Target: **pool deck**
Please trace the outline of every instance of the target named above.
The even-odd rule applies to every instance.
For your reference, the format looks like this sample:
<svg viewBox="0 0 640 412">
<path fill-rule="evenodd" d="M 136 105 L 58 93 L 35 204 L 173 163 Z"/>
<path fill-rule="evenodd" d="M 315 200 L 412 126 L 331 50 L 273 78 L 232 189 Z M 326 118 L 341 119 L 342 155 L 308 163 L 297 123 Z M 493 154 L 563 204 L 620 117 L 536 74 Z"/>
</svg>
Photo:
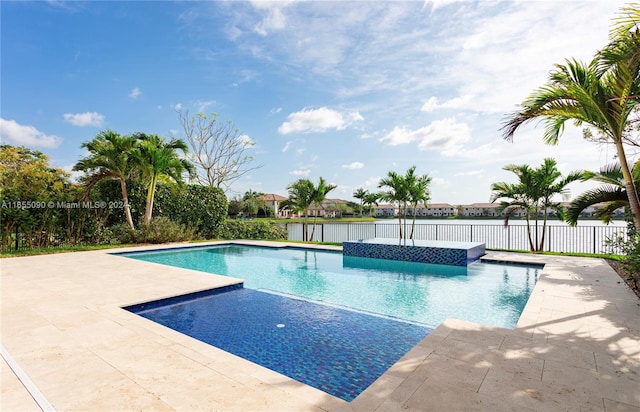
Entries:
<svg viewBox="0 0 640 412">
<path fill-rule="evenodd" d="M 108 250 L 0 259 L 2 345 L 50 404 L 58 411 L 195 411 L 199 410 L 272 411 L 431 411 L 435 410 L 548 411 L 640 411 L 640 302 L 603 259 L 559 257 L 487 251 L 486 259 L 546 264 L 515 330 L 497 328 L 452 319 L 445 321 L 350 404 L 339 399 L 121 309 L 127 305 L 230 284 L 234 279 L 110 255 Z M 34 411 L 41 410 L 11 369 L 2 361 L 0 411 Z M 147 250 L 150 246 L 117 250 Z M 271 244 L 267 242 L 243 242 L 247 244 Z"/>
</svg>

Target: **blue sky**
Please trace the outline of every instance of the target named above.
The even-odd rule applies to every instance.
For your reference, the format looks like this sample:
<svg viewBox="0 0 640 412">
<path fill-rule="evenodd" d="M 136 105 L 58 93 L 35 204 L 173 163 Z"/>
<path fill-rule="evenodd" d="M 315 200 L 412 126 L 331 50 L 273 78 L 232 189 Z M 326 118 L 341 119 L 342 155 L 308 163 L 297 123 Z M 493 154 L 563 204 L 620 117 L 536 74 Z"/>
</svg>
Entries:
<svg viewBox="0 0 640 412">
<path fill-rule="evenodd" d="M 350 199 L 356 187 L 375 191 L 378 182 L 390 169 L 402 173 L 415 164 L 418 172 L 432 177 L 431 194 L 433 203 L 463 204 L 489 201 L 491 182 L 513 181 L 513 175 L 501 169 L 508 163 L 540 165 L 545 157 L 554 157 L 564 173 L 578 169 L 595 170 L 613 160 L 615 149 L 583 141 L 580 130 L 570 125 L 557 147 L 542 143 L 542 125 L 531 124 L 517 133 L 513 144 L 503 140 L 499 129 L 504 118 L 533 90 L 544 83 L 553 65 L 571 57 L 587 61 L 605 44 L 612 18 L 624 1 L 472 1 L 436 0 L 423 2 L 369 1 L 147 2 L 1 1 L 1 62 L 0 137 L 3 144 L 23 145 L 46 152 L 54 165 L 69 170 L 85 154 L 79 145 L 106 128 L 125 135 L 137 131 L 184 138 L 175 108 L 218 113 L 219 119 L 230 120 L 256 144 L 249 151 L 257 168 L 234 183 L 228 193 L 231 197 L 249 190 L 287 195 L 286 186 L 303 176 L 316 182 L 320 176 L 339 186 L 328 197 Z M 572 198 L 592 186 L 578 183 L 571 185 Z"/>
</svg>

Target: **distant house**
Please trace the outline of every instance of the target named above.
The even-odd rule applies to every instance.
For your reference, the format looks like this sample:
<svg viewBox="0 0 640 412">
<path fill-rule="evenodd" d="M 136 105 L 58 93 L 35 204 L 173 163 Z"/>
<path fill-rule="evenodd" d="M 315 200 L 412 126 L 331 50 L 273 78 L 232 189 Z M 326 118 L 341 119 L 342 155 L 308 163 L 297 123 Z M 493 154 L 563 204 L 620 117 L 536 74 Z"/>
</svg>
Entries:
<svg viewBox="0 0 640 412">
<path fill-rule="evenodd" d="M 433 203 L 435 204 L 419 205 L 416 208 L 416 217 L 449 217 L 457 215 L 457 208 L 451 204 L 439 203 Z M 409 207 L 408 211 L 409 215 L 413 213 L 413 209 Z"/>
<path fill-rule="evenodd" d="M 285 218 L 290 217 L 290 211 L 286 209 L 281 209 L 281 203 L 289 199 L 277 194 L 266 194 L 255 198 L 259 201 L 264 203 L 265 207 L 273 211 L 273 216 L 277 218 Z"/>
<path fill-rule="evenodd" d="M 499 212 L 500 204 L 498 203 L 472 203 L 474 204 L 462 205 L 459 208 L 460 215 L 466 217 L 505 217 L 505 211 Z M 521 209 L 517 209 L 510 215 L 513 217 L 521 217 L 525 216 L 525 212 Z"/>
<path fill-rule="evenodd" d="M 378 205 L 374 205 L 373 207 L 375 211 L 375 216 L 378 217 L 385 217 L 396 216 L 398 213 L 398 209 L 396 205 L 388 204 L 382 204 Z"/>
<path fill-rule="evenodd" d="M 311 217 L 317 217 L 332 218 L 341 216 L 344 211 L 348 209 L 347 201 L 340 199 L 326 199 L 319 205 L 313 205 L 307 210 L 307 215 Z"/>
</svg>

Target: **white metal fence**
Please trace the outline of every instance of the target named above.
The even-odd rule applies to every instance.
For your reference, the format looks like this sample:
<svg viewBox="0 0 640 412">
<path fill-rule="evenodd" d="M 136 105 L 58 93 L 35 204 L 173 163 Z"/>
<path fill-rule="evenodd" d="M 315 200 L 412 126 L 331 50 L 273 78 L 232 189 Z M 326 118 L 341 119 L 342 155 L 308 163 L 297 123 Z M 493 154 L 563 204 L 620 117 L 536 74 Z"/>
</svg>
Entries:
<svg viewBox="0 0 640 412">
<path fill-rule="evenodd" d="M 413 239 L 418 240 L 435 240 L 473 242 L 482 242 L 490 249 L 517 250 L 529 250 L 529 245 L 526 225 L 510 225 L 506 227 L 502 225 L 468 224 L 435 224 L 421 223 L 415 225 Z M 582 226 L 572 227 L 556 225 L 547 225 L 546 230 L 544 251 L 571 253 L 620 253 L 605 246 L 605 240 L 619 236 L 627 239 L 626 227 L 617 226 Z M 307 228 L 310 237 L 314 233 L 313 241 L 340 243 L 344 241 L 372 238 L 399 238 L 399 223 L 320 223 L 316 224 L 308 223 Z M 286 223 L 289 240 L 303 241 L 304 237 L 304 228 L 302 223 Z M 542 226 L 538 226 L 538 239 L 542 237 Z M 411 234 L 411 226 L 407 225 L 407 234 Z M 535 233 L 531 234 L 535 243 Z"/>
</svg>

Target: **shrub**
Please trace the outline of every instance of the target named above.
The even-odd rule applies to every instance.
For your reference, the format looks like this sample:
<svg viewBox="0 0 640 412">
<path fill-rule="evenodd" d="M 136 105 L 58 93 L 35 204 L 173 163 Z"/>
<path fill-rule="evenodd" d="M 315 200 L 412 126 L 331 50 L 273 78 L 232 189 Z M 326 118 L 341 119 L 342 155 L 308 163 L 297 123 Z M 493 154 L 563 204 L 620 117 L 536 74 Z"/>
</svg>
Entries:
<svg viewBox="0 0 640 412">
<path fill-rule="evenodd" d="M 228 220 L 224 222 L 219 231 L 218 237 L 226 239 L 243 239 L 266 240 L 287 240 L 287 233 L 285 229 L 279 225 L 272 222 L 254 221 Z"/>
<path fill-rule="evenodd" d="M 122 244 L 126 244 L 135 243 L 136 233 L 130 229 L 126 223 L 122 223 L 115 225 L 111 226 L 105 229 L 109 231 L 111 235 L 111 239 L 115 240 L 118 243 Z"/>
<path fill-rule="evenodd" d="M 631 288 L 636 291 L 640 291 L 640 234 L 634 231 L 630 235 L 628 240 L 626 240 L 619 236 L 619 237 L 607 241 L 607 246 L 613 250 L 613 253 L 620 252 L 624 257 L 620 262 L 625 271 L 625 279 Z"/>
<path fill-rule="evenodd" d="M 147 225 L 143 225 L 135 232 L 135 239 L 137 243 L 161 243 L 181 241 L 187 241 L 193 239 L 194 235 L 194 230 L 183 225 L 172 221 L 169 218 L 162 216 L 151 219 L 153 220 Z"/>
</svg>

